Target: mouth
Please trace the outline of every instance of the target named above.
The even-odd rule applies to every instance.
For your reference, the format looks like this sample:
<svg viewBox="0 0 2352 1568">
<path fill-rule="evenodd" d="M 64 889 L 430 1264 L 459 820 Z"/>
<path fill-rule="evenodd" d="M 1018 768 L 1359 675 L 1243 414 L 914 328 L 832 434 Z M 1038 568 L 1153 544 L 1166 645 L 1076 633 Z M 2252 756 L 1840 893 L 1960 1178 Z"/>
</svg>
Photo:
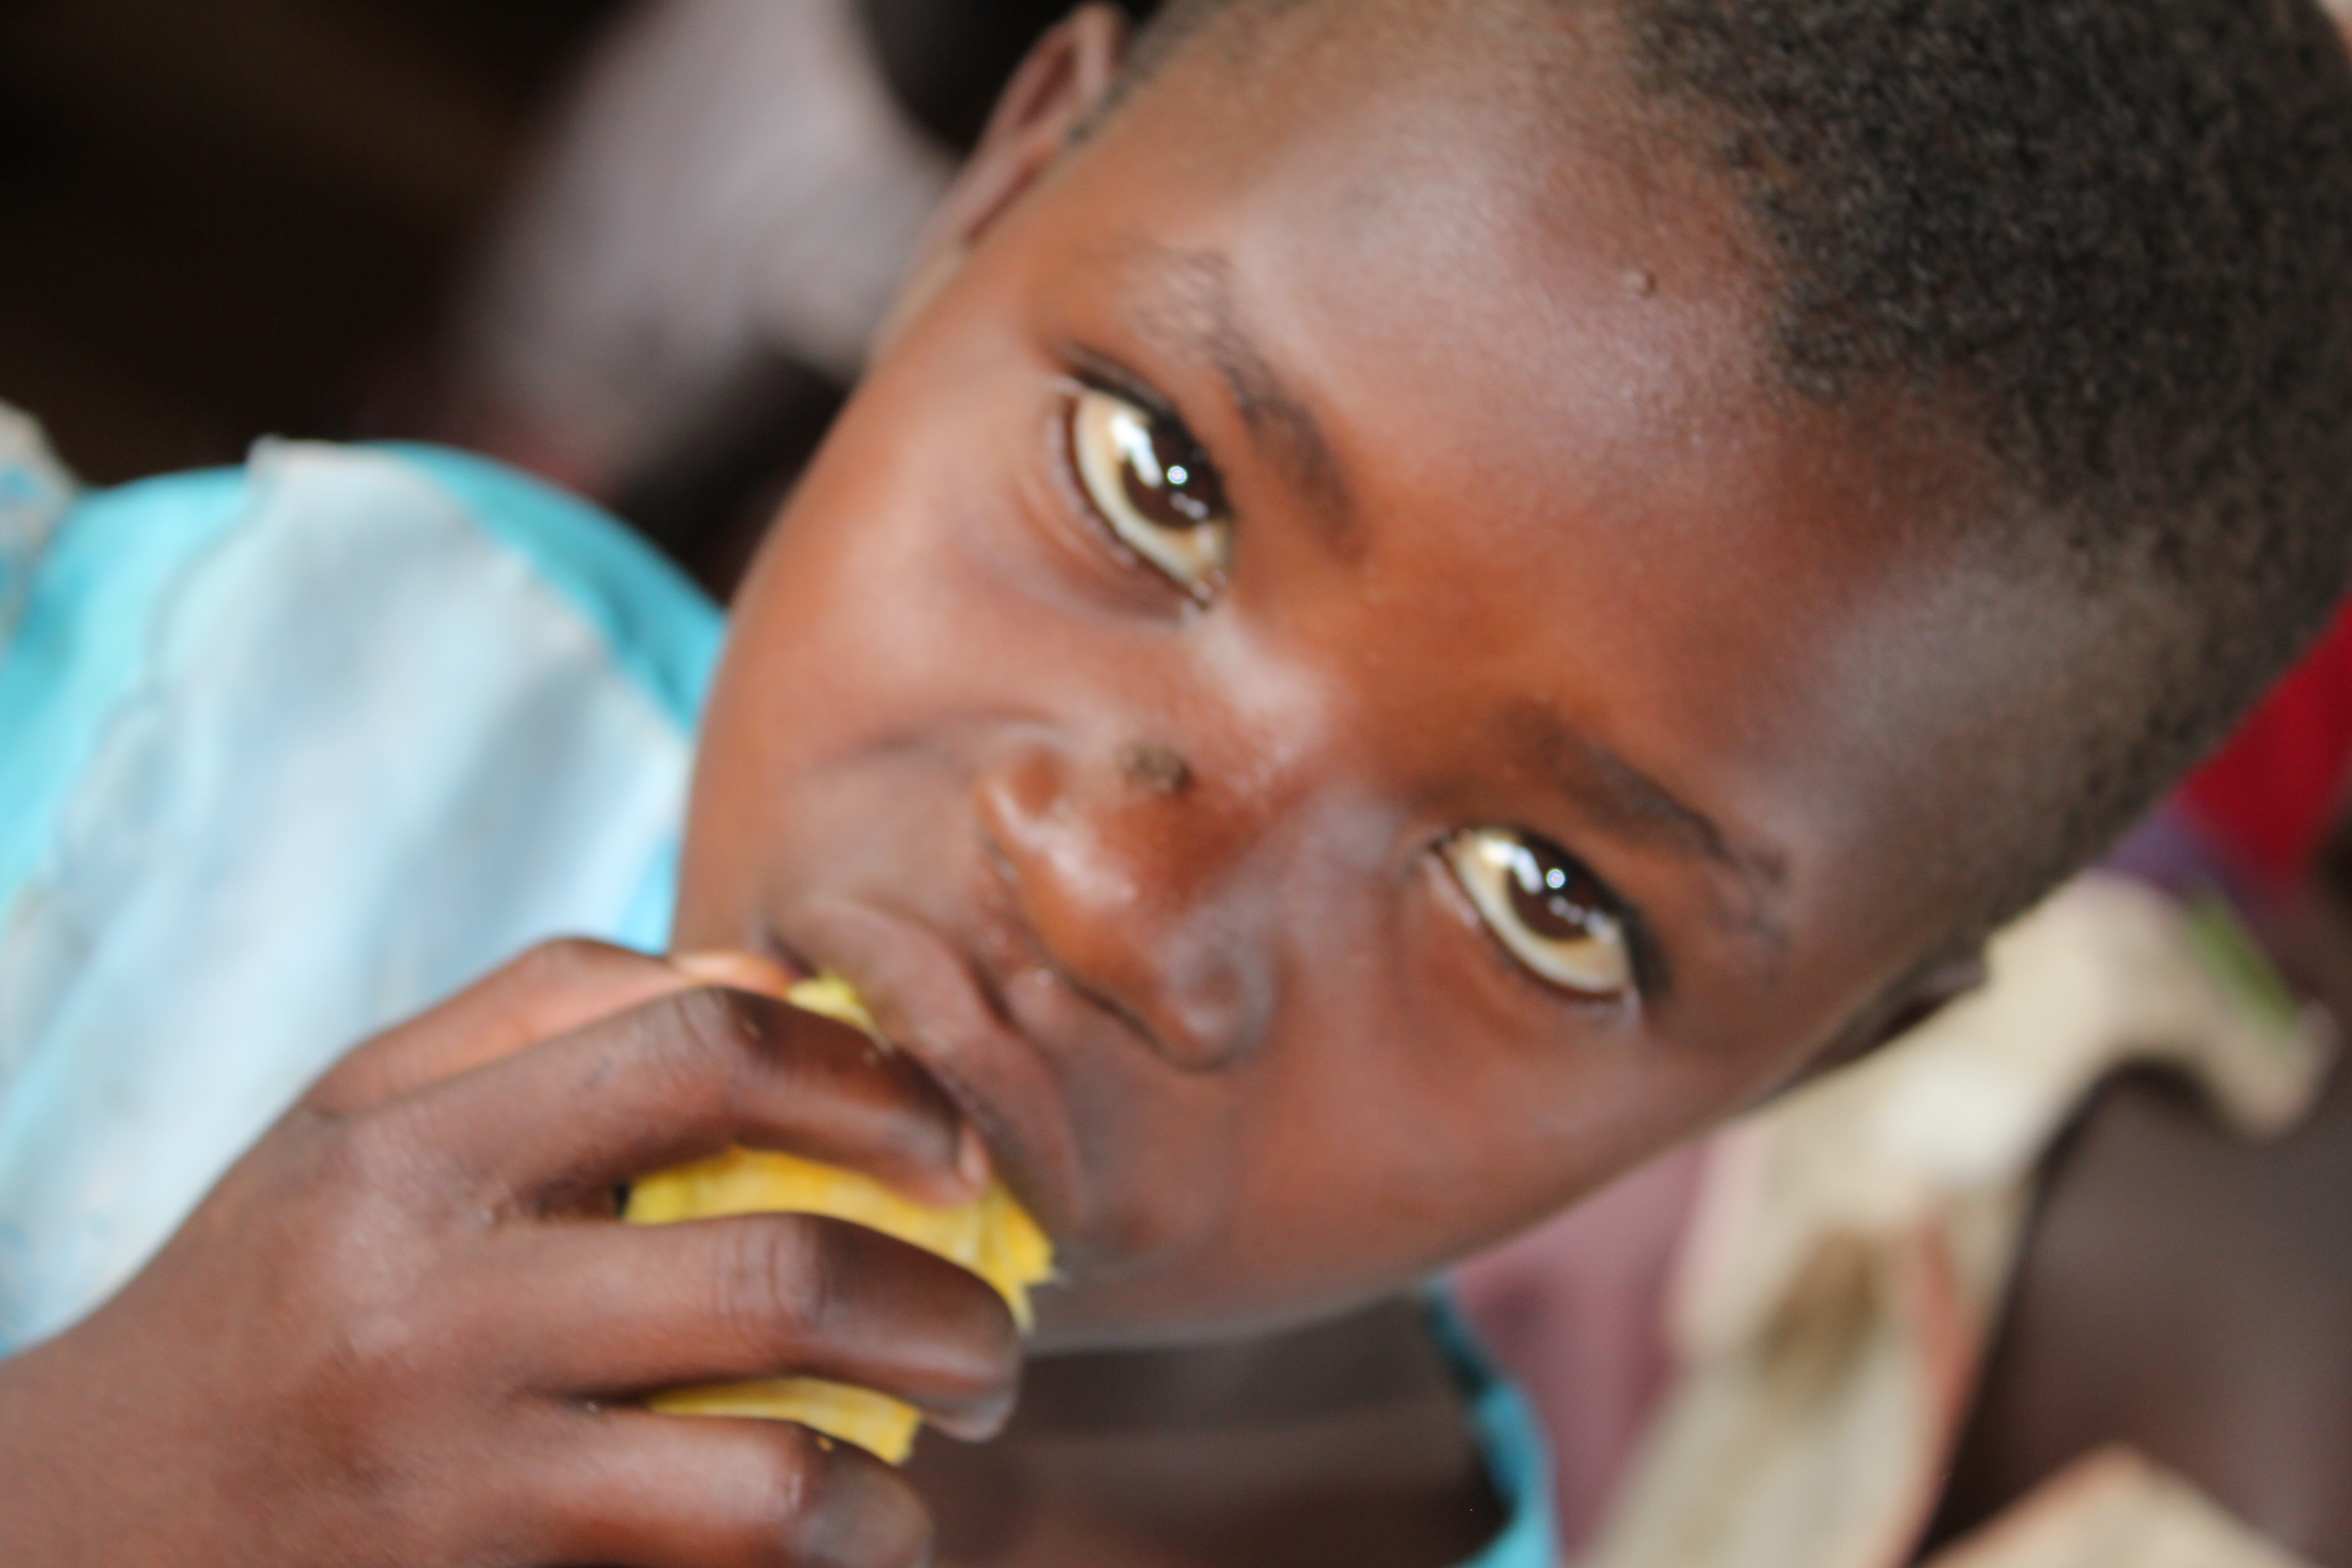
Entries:
<svg viewBox="0 0 2352 1568">
<path fill-rule="evenodd" d="M 924 925 L 859 903 L 830 900 L 802 906 L 763 933 L 762 951 L 800 977 L 825 971 L 840 975 L 858 993 L 888 1044 L 912 1057 L 946 1091 L 985 1143 L 999 1176 L 1062 1251 L 1087 1226 L 1076 1137 L 1059 1085 L 1042 1051 L 1009 1021 L 977 967 L 941 935 Z"/>
</svg>

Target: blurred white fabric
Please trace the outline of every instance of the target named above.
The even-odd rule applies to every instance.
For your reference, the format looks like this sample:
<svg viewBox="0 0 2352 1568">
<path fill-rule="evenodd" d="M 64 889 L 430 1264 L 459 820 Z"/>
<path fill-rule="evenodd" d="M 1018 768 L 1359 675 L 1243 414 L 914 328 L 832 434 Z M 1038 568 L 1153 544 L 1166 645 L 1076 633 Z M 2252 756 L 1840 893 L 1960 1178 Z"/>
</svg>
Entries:
<svg viewBox="0 0 2352 1568">
<path fill-rule="evenodd" d="M 854 378 L 921 230 L 956 166 L 951 153 L 912 122 L 888 90 L 863 22 L 848 0 L 657 0 L 635 15 L 598 51 L 495 243 L 466 318 L 463 374 L 509 410 L 609 474 L 624 471 L 697 418 L 756 351 L 776 349 L 845 383 Z"/>
<path fill-rule="evenodd" d="M 452 454 L 265 444 L 248 468 L 149 481 L 79 500 L 37 551 L 9 552 L 32 584 L 16 637 L 0 642 L 0 1355 L 63 1328 L 122 1283 L 235 1157 L 342 1050 L 541 938 L 581 931 L 656 947 L 665 937 L 698 690 L 719 637 L 717 613 L 614 523 L 492 465 Z M 0 485 L 40 481 L 54 467 L 36 458 L 0 468 Z"/>
</svg>

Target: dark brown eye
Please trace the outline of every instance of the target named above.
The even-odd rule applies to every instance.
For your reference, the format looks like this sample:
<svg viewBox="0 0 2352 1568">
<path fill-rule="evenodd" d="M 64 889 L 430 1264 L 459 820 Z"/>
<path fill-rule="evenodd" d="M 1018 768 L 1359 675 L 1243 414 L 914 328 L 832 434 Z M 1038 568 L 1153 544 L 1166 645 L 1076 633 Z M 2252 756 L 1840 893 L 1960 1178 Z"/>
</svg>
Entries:
<svg viewBox="0 0 2352 1568">
<path fill-rule="evenodd" d="M 1479 828 L 1457 833 L 1445 846 L 1446 861 L 1486 921 L 1513 956 L 1547 982 L 1583 996 L 1612 996 L 1624 993 L 1633 984 L 1633 964 L 1623 920 L 1607 893 L 1574 858 L 1544 839 L 1512 829 Z"/>
<path fill-rule="evenodd" d="M 1220 477 L 1189 431 L 1171 416 L 1155 414 L 1117 395 L 1089 387 L 1076 397 L 1070 416 L 1071 445 L 1082 486 L 1097 512 L 1121 541 L 1189 593 L 1204 600 L 1212 595 L 1231 564 L 1232 526 Z"/>
</svg>

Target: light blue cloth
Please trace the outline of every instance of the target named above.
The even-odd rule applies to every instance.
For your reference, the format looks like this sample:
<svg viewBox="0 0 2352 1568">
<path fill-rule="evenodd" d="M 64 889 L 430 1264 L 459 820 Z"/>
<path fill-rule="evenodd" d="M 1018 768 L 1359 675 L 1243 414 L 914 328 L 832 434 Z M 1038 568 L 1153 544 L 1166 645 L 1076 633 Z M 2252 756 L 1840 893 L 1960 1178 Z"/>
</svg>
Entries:
<svg viewBox="0 0 2352 1568">
<path fill-rule="evenodd" d="M 120 1286 L 236 1154 L 341 1050 L 540 939 L 570 931 L 655 946 L 665 934 L 696 711 L 720 634 L 718 612 L 667 565 L 588 508 L 496 467 L 455 455 L 268 444 L 245 470 L 176 477 L 82 498 L 10 525 L 2 583 L 17 584 L 13 634 L 0 647 L 0 1351 L 56 1332 Z"/>
<path fill-rule="evenodd" d="M 68 1327 L 132 1274 L 231 1161 L 342 1050 L 546 936 L 573 931 L 657 950 L 667 935 L 696 720 L 720 639 L 719 612 L 633 536 L 588 507 L 495 465 L 441 449 L 265 443 L 247 466 L 78 496 L 25 420 L 0 405 L 0 1355 Z M 1471 1568 L 1549 1568 L 1549 1469 L 1533 1420 L 1441 1304 L 1438 1317 L 1512 1523 Z"/>
<path fill-rule="evenodd" d="M 1496 1372 L 1472 1329 L 1444 1286 L 1431 1293 L 1432 1319 L 1437 1336 L 1464 1384 L 1475 1438 L 1483 1448 L 1490 1479 L 1509 1516 L 1503 1531 L 1477 1558 L 1461 1568 L 1556 1568 L 1559 1559 L 1552 1492 L 1553 1467 L 1541 1426 L 1522 1394 Z"/>
</svg>

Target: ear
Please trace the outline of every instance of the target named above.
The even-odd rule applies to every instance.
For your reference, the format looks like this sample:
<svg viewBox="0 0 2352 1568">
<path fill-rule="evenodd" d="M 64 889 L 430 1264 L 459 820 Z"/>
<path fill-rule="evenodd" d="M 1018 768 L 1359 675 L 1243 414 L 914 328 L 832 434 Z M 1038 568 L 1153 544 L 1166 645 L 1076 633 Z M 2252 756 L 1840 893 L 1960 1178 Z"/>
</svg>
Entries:
<svg viewBox="0 0 2352 1568">
<path fill-rule="evenodd" d="M 1984 985 L 1990 974 L 1981 946 L 1966 952 L 1934 962 L 1918 971 L 1907 983 L 1892 988 L 1842 1032 L 1832 1045 L 1808 1062 L 1782 1089 L 1795 1088 L 1870 1055 L 1928 1022 L 1954 1002 Z"/>
<path fill-rule="evenodd" d="M 898 295 L 871 350 L 877 356 L 955 273 L 971 249 L 1019 198 L 1037 184 L 1109 96 L 1124 68 L 1130 33 L 1125 14 L 1118 6 L 1097 1 L 1082 5 L 1038 39 L 999 99 L 981 142 L 930 220 Z"/>
</svg>

